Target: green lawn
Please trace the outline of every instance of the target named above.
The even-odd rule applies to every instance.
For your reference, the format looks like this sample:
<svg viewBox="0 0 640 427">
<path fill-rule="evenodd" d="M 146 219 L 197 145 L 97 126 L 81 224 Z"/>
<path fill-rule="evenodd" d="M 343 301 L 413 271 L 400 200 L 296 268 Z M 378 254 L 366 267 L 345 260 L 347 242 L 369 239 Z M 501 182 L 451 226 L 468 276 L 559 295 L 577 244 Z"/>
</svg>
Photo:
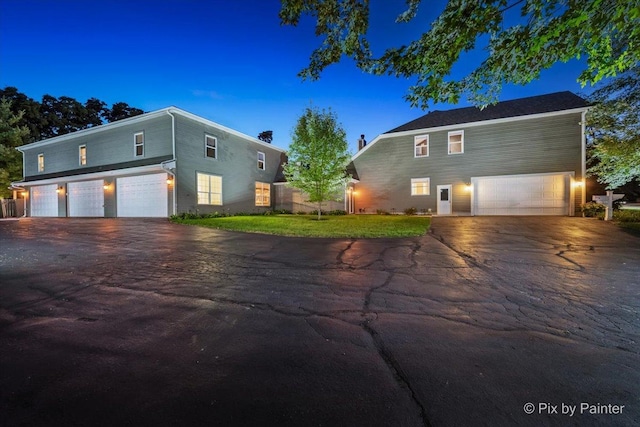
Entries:
<svg viewBox="0 0 640 427">
<path fill-rule="evenodd" d="M 430 217 L 397 215 L 365 215 L 323 216 L 319 222 L 316 215 L 272 215 L 270 216 L 236 216 L 217 218 L 187 219 L 171 219 L 176 223 L 200 226 L 228 230 L 289 236 L 310 237 L 359 238 L 406 237 L 424 235 L 430 226 Z"/>
</svg>

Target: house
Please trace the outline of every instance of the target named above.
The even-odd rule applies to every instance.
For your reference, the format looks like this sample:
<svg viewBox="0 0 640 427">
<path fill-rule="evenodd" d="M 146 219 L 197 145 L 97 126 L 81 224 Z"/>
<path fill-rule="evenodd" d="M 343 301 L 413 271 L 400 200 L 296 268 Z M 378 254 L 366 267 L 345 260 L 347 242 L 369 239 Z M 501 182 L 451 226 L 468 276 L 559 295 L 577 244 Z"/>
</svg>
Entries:
<svg viewBox="0 0 640 427">
<path fill-rule="evenodd" d="M 585 116 L 590 104 L 569 91 L 501 102 L 483 109 L 472 107 L 433 112 L 382 134 L 369 143 L 362 142 L 347 171 L 352 178 L 346 187 L 343 201 L 325 203 L 324 210 L 342 209 L 350 213 L 402 212 L 411 207 L 422 213 L 477 215 L 574 215 L 586 198 L 585 180 L 586 168 Z M 164 217 L 185 212 L 259 212 L 274 209 L 296 212 L 316 209 L 300 191 L 287 186 L 282 170 L 286 157 L 284 150 L 174 107 L 161 110 L 18 147 L 24 158 L 24 179 L 13 186 L 23 189 L 28 216 L 77 217 Z"/>
<path fill-rule="evenodd" d="M 273 182 L 284 155 L 284 150 L 174 107 L 170 107 L 130 118 L 25 145 L 18 149 L 23 153 L 24 179 L 12 185 L 24 190 L 28 216 L 57 217 L 162 217 L 185 212 L 257 212 L 272 209 L 274 202 L 272 195 Z"/>
<path fill-rule="evenodd" d="M 402 212 L 408 208 L 440 215 L 455 214 L 486 215 L 574 215 L 586 199 L 585 186 L 585 114 L 589 106 L 586 101 L 570 92 L 559 92 L 550 94 L 502 102 L 482 109 L 472 107 L 432 112 L 380 135 L 354 155 L 352 164 L 359 177 L 347 194 L 350 211 L 372 213 L 377 211 Z"/>
</svg>

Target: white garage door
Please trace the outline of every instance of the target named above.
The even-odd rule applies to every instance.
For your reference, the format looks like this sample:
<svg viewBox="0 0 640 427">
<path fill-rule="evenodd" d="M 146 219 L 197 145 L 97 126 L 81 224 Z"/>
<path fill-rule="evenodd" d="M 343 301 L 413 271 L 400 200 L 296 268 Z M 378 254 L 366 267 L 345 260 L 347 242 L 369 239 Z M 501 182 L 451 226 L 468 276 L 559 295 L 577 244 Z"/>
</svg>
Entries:
<svg viewBox="0 0 640 427">
<path fill-rule="evenodd" d="M 167 175 L 164 173 L 157 174 L 118 178 L 116 187 L 117 195 L 117 217 L 168 217 L 168 204 Z"/>
<path fill-rule="evenodd" d="M 521 175 L 472 178 L 472 184 L 474 189 L 473 214 L 478 215 L 568 215 L 570 206 L 570 173 L 560 173 L 558 174 Z"/>
<path fill-rule="evenodd" d="M 57 184 L 50 184 L 52 185 L 35 186 L 31 188 L 31 216 L 36 217 L 58 217 L 58 203 Z"/>
<path fill-rule="evenodd" d="M 104 184 L 102 180 L 93 180 L 95 181 L 73 182 L 68 184 L 68 192 L 69 216 L 74 217 L 104 217 Z"/>
</svg>

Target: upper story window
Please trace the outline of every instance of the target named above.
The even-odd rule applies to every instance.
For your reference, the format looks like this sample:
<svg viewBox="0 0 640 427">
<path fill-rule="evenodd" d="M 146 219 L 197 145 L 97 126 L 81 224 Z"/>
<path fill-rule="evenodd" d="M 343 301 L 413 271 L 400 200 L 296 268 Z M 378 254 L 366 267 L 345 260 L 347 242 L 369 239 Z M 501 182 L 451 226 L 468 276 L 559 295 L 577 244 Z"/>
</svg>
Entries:
<svg viewBox="0 0 640 427">
<path fill-rule="evenodd" d="M 429 157 L 429 135 L 422 135 L 420 136 L 414 136 L 414 157 Z"/>
<path fill-rule="evenodd" d="M 222 177 L 219 176 L 201 173 L 197 173 L 197 203 L 201 205 L 222 205 Z"/>
<path fill-rule="evenodd" d="M 87 150 L 86 145 L 83 145 L 79 146 L 79 165 L 81 165 L 82 166 L 87 164 Z"/>
<path fill-rule="evenodd" d="M 414 196 L 426 195 L 430 195 L 430 178 L 411 178 L 411 195 Z"/>
<path fill-rule="evenodd" d="M 205 157 L 217 159 L 217 138 L 209 135 L 205 135 Z"/>
<path fill-rule="evenodd" d="M 255 185 L 255 206 L 271 206 L 270 199 L 270 183 L 256 182 Z"/>
<path fill-rule="evenodd" d="M 266 164 L 266 158 L 265 153 L 261 152 L 257 152 L 257 165 L 258 169 L 263 170 L 265 170 Z"/>
<path fill-rule="evenodd" d="M 140 156 L 144 156 L 144 135 L 143 131 L 138 133 L 134 134 L 134 154 L 136 157 Z"/>
<path fill-rule="evenodd" d="M 43 172 L 45 169 L 44 158 L 44 154 L 38 154 L 38 172 Z"/>
<path fill-rule="evenodd" d="M 448 133 L 448 154 L 457 154 L 464 153 L 464 131 L 453 131 Z"/>
</svg>

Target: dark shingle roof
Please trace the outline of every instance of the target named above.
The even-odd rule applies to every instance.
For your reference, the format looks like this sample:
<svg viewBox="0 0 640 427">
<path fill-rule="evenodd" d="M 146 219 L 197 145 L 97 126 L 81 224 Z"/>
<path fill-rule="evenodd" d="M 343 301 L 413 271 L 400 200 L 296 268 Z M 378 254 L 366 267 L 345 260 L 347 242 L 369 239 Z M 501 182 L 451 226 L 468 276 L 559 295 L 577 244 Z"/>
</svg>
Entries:
<svg viewBox="0 0 640 427">
<path fill-rule="evenodd" d="M 430 128 L 489 120 L 514 117 L 586 107 L 591 104 L 569 91 L 564 91 L 543 95 L 500 102 L 482 109 L 475 107 L 468 107 L 443 111 L 435 110 L 419 118 L 386 132 L 390 133 Z"/>
</svg>

